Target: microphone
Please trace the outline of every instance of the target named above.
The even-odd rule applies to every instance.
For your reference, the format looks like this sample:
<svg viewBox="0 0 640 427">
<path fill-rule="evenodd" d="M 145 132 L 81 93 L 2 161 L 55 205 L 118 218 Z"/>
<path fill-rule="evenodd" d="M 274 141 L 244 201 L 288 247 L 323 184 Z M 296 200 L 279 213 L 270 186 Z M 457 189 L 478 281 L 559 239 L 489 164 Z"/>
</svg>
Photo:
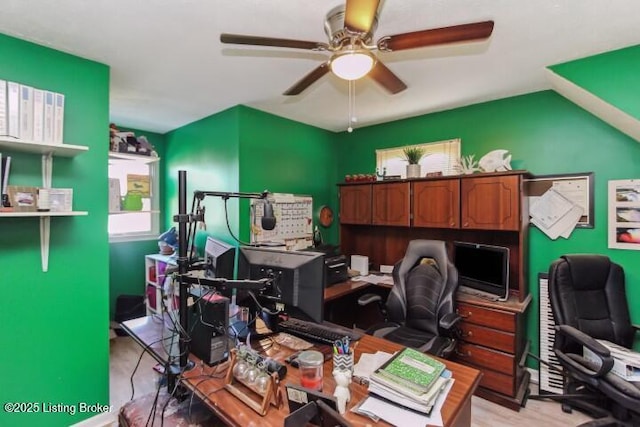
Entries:
<svg viewBox="0 0 640 427">
<path fill-rule="evenodd" d="M 262 229 L 267 230 L 274 230 L 276 223 L 276 219 L 274 215 L 273 206 L 269 200 L 266 197 L 264 200 L 264 210 L 263 215 L 261 219 L 261 223 Z"/>
</svg>

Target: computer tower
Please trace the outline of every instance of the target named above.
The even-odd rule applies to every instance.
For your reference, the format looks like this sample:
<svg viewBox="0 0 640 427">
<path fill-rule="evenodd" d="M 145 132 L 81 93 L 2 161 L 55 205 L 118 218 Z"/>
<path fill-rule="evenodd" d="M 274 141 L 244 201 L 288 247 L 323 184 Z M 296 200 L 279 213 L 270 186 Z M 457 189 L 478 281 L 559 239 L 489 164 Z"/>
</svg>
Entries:
<svg viewBox="0 0 640 427">
<path fill-rule="evenodd" d="M 218 294 L 209 294 L 205 293 L 201 296 L 192 293 L 194 303 L 189 308 L 189 327 L 188 331 L 190 338 L 189 351 L 198 357 L 207 364 L 211 366 L 218 364 L 227 360 L 229 356 L 229 341 L 227 336 L 228 322 L 228 313 L 229 299 Z"/>
</svg>

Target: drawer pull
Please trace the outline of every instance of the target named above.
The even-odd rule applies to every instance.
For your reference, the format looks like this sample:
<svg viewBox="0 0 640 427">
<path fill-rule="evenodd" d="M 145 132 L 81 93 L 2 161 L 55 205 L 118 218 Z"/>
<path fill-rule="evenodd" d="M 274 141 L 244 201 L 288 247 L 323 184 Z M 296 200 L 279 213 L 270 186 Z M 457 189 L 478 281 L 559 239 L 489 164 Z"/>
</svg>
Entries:
<svg viewBox="0 0 640 427">
<path fill-rule="evenodd" d="M 473 335 L 472 331 L 468 331 L 465 333 L 461 333 L 461 337 L 465 338 L 468 337 L 472 337 Z"/>
<path fill-rule="evenodd" d="M 469 351 L 462 352 L 456 349 L 455 352 L 455 354 L 459 357 L 469 357 L 471 356 L 471 352 Z"/>
<path fill-rule="evenodd" d="M 463 318 L 467 318 L 471 317 L 472 313 L 473 312 L 468 311 L 464 314 L 458 310 L 456 310 L 457 314 L 461 317 Z"/>
</svg>

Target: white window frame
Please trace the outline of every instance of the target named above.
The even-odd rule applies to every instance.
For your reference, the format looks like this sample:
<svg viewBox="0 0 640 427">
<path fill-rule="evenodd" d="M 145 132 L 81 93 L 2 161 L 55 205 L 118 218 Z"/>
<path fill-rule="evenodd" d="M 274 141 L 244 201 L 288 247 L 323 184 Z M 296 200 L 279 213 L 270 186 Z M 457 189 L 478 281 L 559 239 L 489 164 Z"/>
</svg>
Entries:
<svg viewBox="0 0 640 427">
<path fill-rule="evenodd" d="M 461 138 L 454 139 L 382 149 L 376 149 L 376 166 L 378 173 L 382 174 L 386 167 L 386 176 L 399 175 L 402 179 L 406 178 L 406 163 L 403 152 L 406 147 L 421 147 L 424 151 L 424 155 L 420 161 L 422 177 L 428 173 L 437 172 L 442 172 L 442 176 L 459 175 L 459 162 L 461 154 Z"/>
<path fill-rule="evenodd" d="M 159 187 L 159 164 L 160 158 L 151 156 L 144 156 L 109 152 L 109 165 L 121 164 L 125 166 L 134 162 L 138 166 L 146 164 L 149 168 L 150 185 L 151 195 L 148 201 L 144 201 L 145 209 L 141 211 L 109 211 L 109 224 L 112 218 L 124 219 L 134 221 L 142 216 L 144 221 L 148 221 L 150 225 L 150 229 L 146 231 L 114 232 L 110 232 L 108 227 L 109 243 L 149 240 L 156 240 L 160 233 Z M 121 182 L 121 194 L 123 198 L 126 193 L 126 182 Z"/>
</svg>

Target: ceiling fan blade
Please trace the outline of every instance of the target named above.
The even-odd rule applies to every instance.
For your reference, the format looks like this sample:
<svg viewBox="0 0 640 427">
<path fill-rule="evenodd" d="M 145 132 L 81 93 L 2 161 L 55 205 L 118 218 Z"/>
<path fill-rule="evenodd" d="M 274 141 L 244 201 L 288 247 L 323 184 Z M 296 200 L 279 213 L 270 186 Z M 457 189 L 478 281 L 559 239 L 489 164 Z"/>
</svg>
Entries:
<svg viewBox="0 0 640 427">
<path fill-rule="evenodd" d="M 307 41 L 287 39 L 264 37 L 222 33 L 219 40 L 223 43 L 267 46 L 314 50 L 325 50 L 329 47 L 326 43 Z"/>
<path fill-rule="evenodd" d="M 386 51 L 396 51 L 443 44 L 483 39 L 487 38 L 491 35 L 494 25 L 493 21 L 480 22 L 420 31 L 383 37 L 378 42 L 378 49 Z"/>
<path fill-rule="evenodd" d="M 399 93 L 407 88 L 406 84 L 399 79 L 396 75 L 379 60 L 377 60 L 375 65 L 369 73 L 368 76 L 370 77 L 382 86 L 389 92 L 393 94 Z"/>
<path fill-rule="evenodd" d="M 344 24 L 345 27 L 352 32 L 361 33 L 369 33 L 375 20 L 380 0 L 346 0 Z"/>
<path fill-rule="evenodd" d="M 297 95 L 299 94 L 312 84 L 329 72 L 330 69 L 329 62 L 325 62 L 316 68 L 306 75 L 287 90 L 282 95 L 289 96 Z"/>
</svg>

